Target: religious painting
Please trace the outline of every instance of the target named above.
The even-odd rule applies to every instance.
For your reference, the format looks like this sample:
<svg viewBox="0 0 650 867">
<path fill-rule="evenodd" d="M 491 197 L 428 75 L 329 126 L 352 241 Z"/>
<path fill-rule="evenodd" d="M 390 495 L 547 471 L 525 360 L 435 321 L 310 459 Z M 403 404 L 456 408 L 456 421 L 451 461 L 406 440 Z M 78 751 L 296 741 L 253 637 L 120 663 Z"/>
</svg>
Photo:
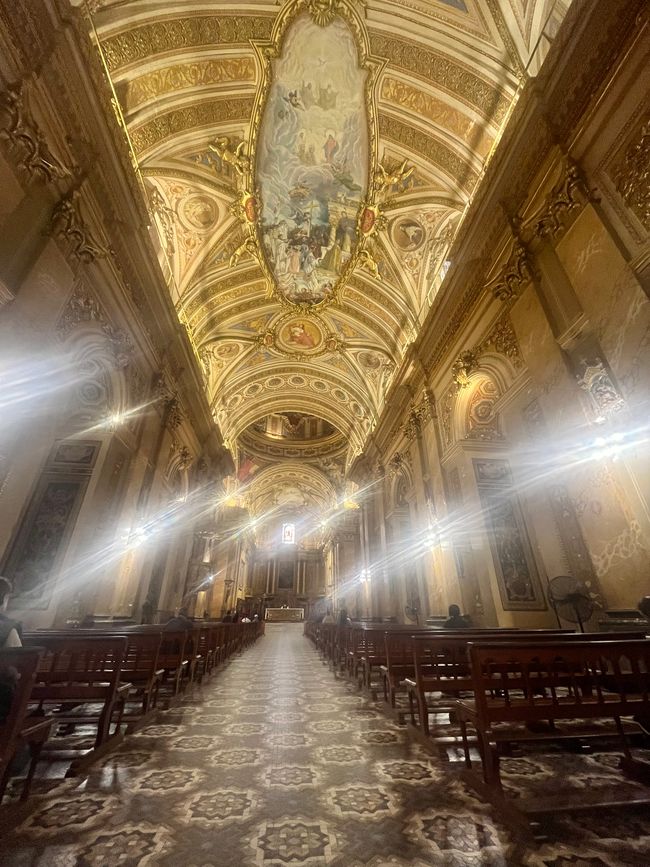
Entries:
<svg viewBox="0 0 650 867">
<path fill-rule="evenodd" d="M 293 591 L 294 587 L 294 561 L 280 561 L 278 565 L 278 589 Z"/>
<path fill-rule="evenodd" d="M 480 498 L 492 551 L 503 610 L 543 610 L 547 608 L 518 496 L 512 489 L 510 469 L 507 460 L 474 459 L 474 465 Z"/>
<path fill-rule="evenodd" d="M 417 250 L 423 243 L 425 239 L 425 231 L 422 225 L 417 220 L 410 218 L 402 218 L 394 221 L 391 227 L 391 236 L 395 245 L 403 252 L 411 252 Z"/>
<path fill-rule="evenodd" d="M 274 63 L 256 150 L 256 183 L 261 195 L 260 242 L 278 293 L 291 303 L 312 306 L 330 299 L 357 247 L 357 223 L 360 207 L 366 195 L 369 173 L 368 123 L 364 95 L 366 72 L 361 68 L 354 38 L 346 22 L 336 17 L 327 27 L 319 27 L 308 14 L 300 14 L 287 30 L 280 57 Z"/>
<path fill-rule="evenodd" d="M 187 228 L 201 232 L 206 232 L 213 228 L 217 222 L 219 215 L 219 211 L 215 201 L 206 195 L 200 194 L 187 196 L 178 206 L 178 213 L 181 220 Z"/>
<path fill-rule="evenodd" d="M 51 459 L 53 465 L 59 464 L 68 467 L 72 465 L 79 467 L 89 468 L 93 467 L 98 451 L 99 442 L 95 441 L 73 441 L 69 442 L 63 442 L 58 444 Z"/>
<path fill-rule="evenodd" d="M 286 322 L 279 330 L 277 336 L 277 344 L 280 349 L 293 353 L 297 352 L 307 354 L 319 351 L 324 339 L 324 335 L 319 325 L 312 319 L 305 317 L 295 317 Z"/>
<path fill-rule="evenodd" d="M 86 440 L 72 440 L 57 443 L 52 451 L 9 550 L 8 558 L 2 572 L 14 583 L 13 607 L 47 608 L 53 589 L 53 577 L 65 549 L 65 545 L 72 531 L 101 446 L 100 441 Z"/>
<path fill-rule="evenodd" d="M 82 476 L 71 478 L 50 474 L 44 474 L 33 497 L 3 572 L 14 583 L 13 605 L 20 608 L 29 607 L 47 608 L 53 588 L 50 578 L 71 530 L 84 492 L 88 482 L 88 477 Z"/>
</svg>

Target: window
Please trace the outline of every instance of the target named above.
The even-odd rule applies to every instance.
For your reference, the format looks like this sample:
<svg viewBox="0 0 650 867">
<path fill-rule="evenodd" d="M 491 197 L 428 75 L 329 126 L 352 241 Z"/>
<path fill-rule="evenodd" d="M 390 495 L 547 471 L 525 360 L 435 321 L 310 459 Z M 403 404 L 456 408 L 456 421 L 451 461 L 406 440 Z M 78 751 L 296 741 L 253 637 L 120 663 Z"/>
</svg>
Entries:
<svg viewBox="0 0 650 867">
<path fill-rule="evenodd" d="M 295 544 L 295 524 L 291 523 L 287 523 L 282 525 L 282 543 L 287 544 Z"/>
</svg>

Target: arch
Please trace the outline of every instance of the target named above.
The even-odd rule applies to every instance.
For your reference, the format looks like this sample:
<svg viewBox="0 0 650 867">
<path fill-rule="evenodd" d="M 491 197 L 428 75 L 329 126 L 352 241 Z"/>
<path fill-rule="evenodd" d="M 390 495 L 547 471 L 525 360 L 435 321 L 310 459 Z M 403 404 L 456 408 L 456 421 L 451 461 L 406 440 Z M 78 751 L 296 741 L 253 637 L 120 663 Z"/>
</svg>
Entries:
<svg viewBox="0 0 650 867">
<path fill-rule="evenodd" d="M 456 398 L 451 427 L 453 443 L 463 440 L 496 441 L 503 438 L 501 417 L 495 406 L 503 393 L 496 379 L 485 370 L 481 369 L 470 375 L 467 386 L 460 391 Z"/>
</svg>

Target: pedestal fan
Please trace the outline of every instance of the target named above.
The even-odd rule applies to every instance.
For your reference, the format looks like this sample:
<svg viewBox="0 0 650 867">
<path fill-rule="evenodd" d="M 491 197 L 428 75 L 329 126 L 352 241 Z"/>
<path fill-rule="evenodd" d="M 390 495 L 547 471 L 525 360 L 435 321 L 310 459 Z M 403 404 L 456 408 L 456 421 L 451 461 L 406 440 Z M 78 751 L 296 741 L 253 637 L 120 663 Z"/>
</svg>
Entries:
<svg viewBox="0 0 650 867">
<path fill-rule="evenodd" d="M 580 631 L 584 633 L 584 623 L 590 619 L 594 610 L 594 604 L 590 598 L 588 589 L 584 584 L 572 576 L 560 575 L 550 580 L 548 587 L 548 597 L 551 607 L 555 610 L 559 626 L 561 620 L 579 624 Z"/>
</svg>

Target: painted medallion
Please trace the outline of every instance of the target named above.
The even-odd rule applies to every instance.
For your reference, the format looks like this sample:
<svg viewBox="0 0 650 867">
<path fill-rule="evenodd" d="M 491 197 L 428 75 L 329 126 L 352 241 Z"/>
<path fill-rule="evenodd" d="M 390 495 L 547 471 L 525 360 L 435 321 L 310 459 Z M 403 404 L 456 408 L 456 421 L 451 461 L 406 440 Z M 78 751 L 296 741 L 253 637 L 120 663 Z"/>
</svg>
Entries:
<svg viewBox="0 0 650 867">
<path fill-rule="evenodd" d="M 292 317 L 282 325 L 277 334 L 277 344 L 280 349 L 291 354 L 298 353 L 307 355 L 321 351 L 325 336 L 318 323 L 313 318 L 303 317 Z"/>
<path fill-rule="evenodd" d="M 366 196 L 369 175 L 368 123 L 364 94 L 366 73 L 360 66 L 356 43 L 344 19 L 336 18 L 324 28 L 303 13 L 288 27 L 280 56 L 274 63 L 256 151 L 256 182 L 261 197 L 260 242 L 278 293 L 290 303 L 312 306 L 330 299 L 356 250 L 359 209 Z"/>
</svg>

